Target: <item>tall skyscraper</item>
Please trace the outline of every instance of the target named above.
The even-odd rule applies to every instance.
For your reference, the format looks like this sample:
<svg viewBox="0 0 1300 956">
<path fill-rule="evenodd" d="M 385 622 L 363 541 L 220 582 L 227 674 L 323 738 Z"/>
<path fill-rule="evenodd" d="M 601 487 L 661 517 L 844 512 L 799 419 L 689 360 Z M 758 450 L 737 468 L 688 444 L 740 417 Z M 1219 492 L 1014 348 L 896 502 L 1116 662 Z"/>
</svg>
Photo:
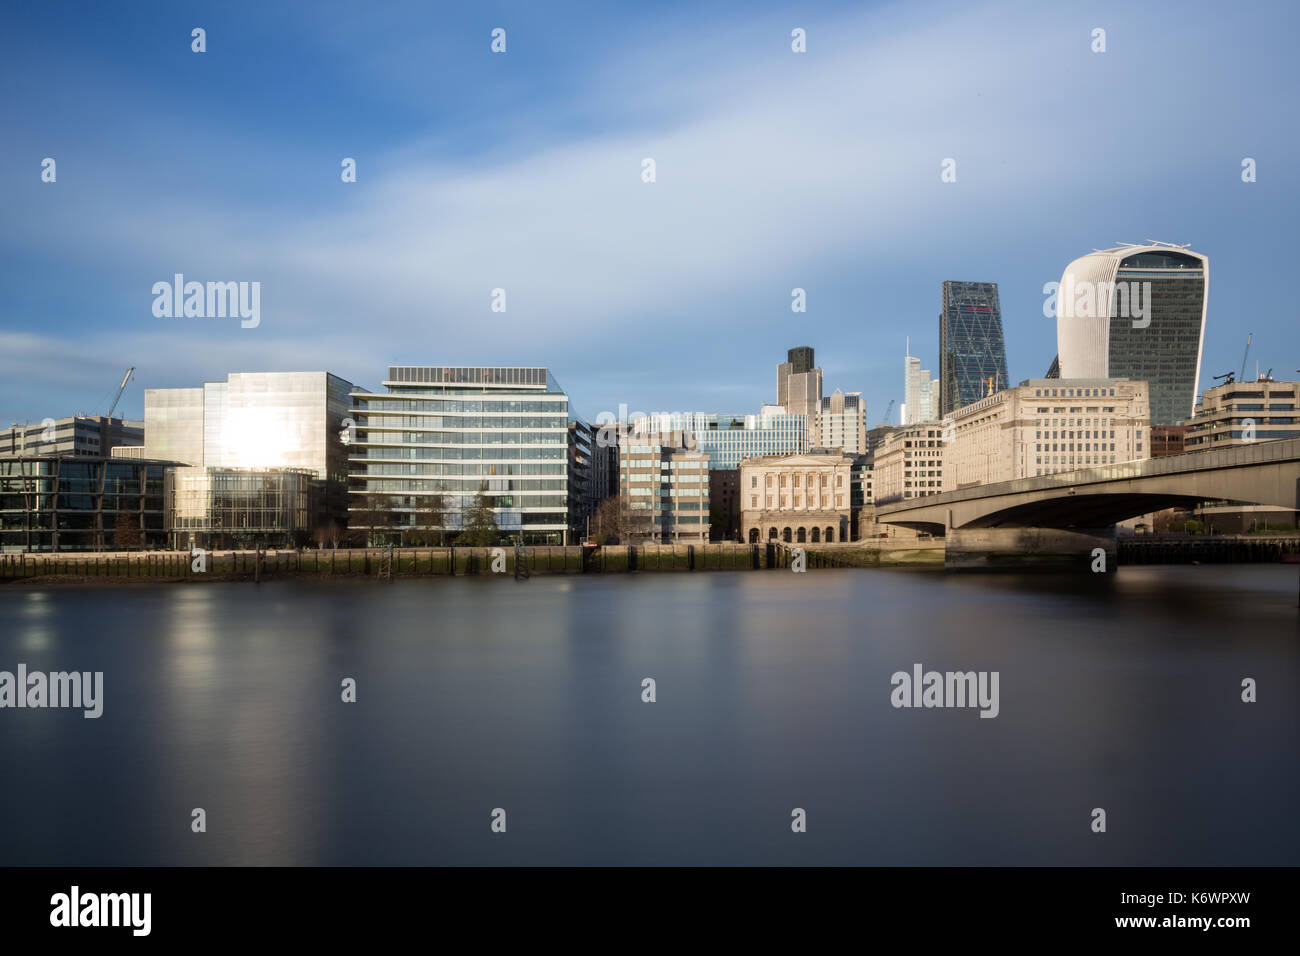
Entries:
<svg viewBox="0 0 1300 956">
<path fill-rule="evenodd" d="M 807 415 L 809 426 L 815 430 L 815 423 L 823 395 L 823 377 L 821 369 L 814 367 L 814 351 L 811 347 L 803 346 L 789 350 L 787 362 L 778 365 L 777 380 L 777 405 L 783 406 L 787 413 Z"/>
<path fill-rule="evenodd" d="M 1066 267 L 1057 296 L 1059 369 L 1062 379 L 1110 377 L 1149 382 L 1151 425 L 1177 425 L 1194 415 L 1208 302 L 1208 258 L 1185 247 L 1166 243 L 1144 245 L 1128 245 L 1097 251 L 1076 259 Z"/>
<path fill-rule="evenodd" d="M 910 340 L 909 338 L 905 363 L 905 380 L 904 403 L 900 419 L 901 424 L 906 425 L 938 419 L 938 380 L 931 378 L 930 371 L 921 367 L 921 359 L 910 356 Z"/>
<path fill-rule="evenodd" d="M 1005 345 L 997 287 L 996 283 L 944 281 L 942 285 L 942 310 L 940 318 L 940 387 L 939 414 L 943 416 L 988 394 L 990 378 L 995 391 L 1008 386 Z"/>
<path fill-rule="evenodd" d="M 814 366 L 814 351 L 812 347 L 803 346 L 788 350 L 788 359 L 793 374 L 802 374 L 811 371 Z"/>
</svg>

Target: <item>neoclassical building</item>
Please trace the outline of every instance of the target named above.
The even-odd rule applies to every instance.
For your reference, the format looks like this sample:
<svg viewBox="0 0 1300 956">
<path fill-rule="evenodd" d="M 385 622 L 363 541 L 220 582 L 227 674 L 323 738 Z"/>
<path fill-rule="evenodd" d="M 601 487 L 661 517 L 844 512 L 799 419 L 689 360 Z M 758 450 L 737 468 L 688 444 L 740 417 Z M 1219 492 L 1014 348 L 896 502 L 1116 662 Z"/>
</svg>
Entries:
<svg viewBox="0 0 1300 956">
<path fill-rule="evenodd" d="M 853 490 L 852 469 L 855 459 L 837 449 L 784 456 L 772 456 L 751 459 L 741 462 L 738 496 L 741 501 L 741 540 L 752 543 L 776 540 L 793 543 L 848 542 L 852 537 Z"/>
</svg>

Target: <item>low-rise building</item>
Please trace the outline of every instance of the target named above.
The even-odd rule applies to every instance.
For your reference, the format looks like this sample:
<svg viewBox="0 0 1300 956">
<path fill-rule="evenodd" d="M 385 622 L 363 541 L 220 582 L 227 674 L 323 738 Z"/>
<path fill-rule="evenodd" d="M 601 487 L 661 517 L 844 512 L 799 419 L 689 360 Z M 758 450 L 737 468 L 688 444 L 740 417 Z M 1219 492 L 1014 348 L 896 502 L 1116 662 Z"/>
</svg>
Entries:
<svg viewBox="0 0 1300 956">
<path fill-rule="evenodd" d="M 1150 457 L 1155 458 L 1181 454 L 1186 450 L 1185 442 L 1188 429 L 1188 425 L 1158 425 L 1150 427 Z"/>
<path fill-rule="evenodd" d="M 1300 437 L 1300 381 L 1277 381 L 1265 380 L 1221 385 L 1206 390 L 1193 418 L 1188 421 L 1184 449 L 1190 453 L 1263 441 Z"/>
<path fill-rule="evenodd" d="M 775 540 L 794 543 L 830 543 L 852 540 L 854 526 L 853 505 L 853 469 L 856 459 L 837 450 L 814 450 L 799 455 L 763 457 L 744 461 L 740 467 L 741 533 L 743 540 L 753 543 Z"/>
<path fill-rule="evenodd" d="M 58 419 L 46 418 L 37 423 L 15 424 L 0 432 L 0 459 L 36 455 L 56 455 L 93 458 L 107 457 L 115 447 L 137 447 L 144 444 L 144 423 L 100 416 L 75 415 Z"/>
<path fill-rule="evenodd" d="M 0 552 L 52 552 L 91 551 L 166 547 L 167 539 L 165 508 L 165 482 L 174 462 L 64 454 L 0 457 Z"/>
<path fill-rule="evenodd" d="M 873 454 L 873 498 L 876 505 L 941 493 L 944 489 L 945 449 L 943 426 L 938 422 L 932 421 L 897 427 L 885 435 Z"/>
<path fill-rule="evenodd" d="M 184 550 L 195 546 L 211 549 L 249 548 L 261 546 L 294 548 L 307 545 L 315 531 L 323 482 L 316 480 L 314 472 L 301 469 L 196 468 L 180 467 L 168 470 L 166 482 L 167 527 L 174 547 Z"/>
</svg>

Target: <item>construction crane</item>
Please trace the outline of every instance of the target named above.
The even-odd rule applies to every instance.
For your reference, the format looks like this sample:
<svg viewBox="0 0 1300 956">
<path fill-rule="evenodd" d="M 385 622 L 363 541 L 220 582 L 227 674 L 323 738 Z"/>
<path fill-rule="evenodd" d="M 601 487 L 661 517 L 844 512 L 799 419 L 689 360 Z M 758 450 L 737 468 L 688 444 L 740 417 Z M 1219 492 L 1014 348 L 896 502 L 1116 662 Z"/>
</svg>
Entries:
<svg viewBox="0 0 1300 956">
<path fill-rule="evenodd" d="M 107 413 L 106 417 L 111 419 L 118 403 L 124 391 L 125 387 L 135 370 L 134 366 L 127 369 L 114 399 Z"/>
<path fill-rule="evenodd" d="M 1230 371 L 1221 375 L 1213 376 L 1213 380 L 1217 381 L 1222 380 L 1224 385 L 1229 385 L 1234 384 L 1236 374 Z"/>
<path fill-rule="evenodd" d="M 891 399 L 887 407 L 886 413 L 884 417 L 884 423 L 887 424 L 889 423 L 889 416 L 896 401 L 896 399 Z"/>
<path fill-rule="evenodd" d="M 1253 338 L 1253 333 L 1248 333 L 1248 338 L 1244 353 L 1243 354 L 1243 360 L 1241 366 L 1241 370 L 1237 378 L 1239 381 L 1244 381 L 1246 362 Z"/>
</svg>

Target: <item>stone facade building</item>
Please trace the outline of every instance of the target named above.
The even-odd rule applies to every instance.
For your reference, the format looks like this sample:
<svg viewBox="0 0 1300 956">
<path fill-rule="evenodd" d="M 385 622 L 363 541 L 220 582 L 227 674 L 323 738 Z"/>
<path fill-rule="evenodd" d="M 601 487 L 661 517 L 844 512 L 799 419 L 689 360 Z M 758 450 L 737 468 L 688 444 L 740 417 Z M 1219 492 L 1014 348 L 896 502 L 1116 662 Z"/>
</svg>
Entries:
<svg viewBox="0 0 1300 956">
<path fill-rule="evenodd" d="M 833 450 L 827 452 L 815 451 L 803 454 L 750 459 L 740 465 L 741 540 L 752 543 L 776 540 L 793 543 L 841 542 L 851 540 L 854 526 L 852 497 L 854 457 Z"/>
</svg>

